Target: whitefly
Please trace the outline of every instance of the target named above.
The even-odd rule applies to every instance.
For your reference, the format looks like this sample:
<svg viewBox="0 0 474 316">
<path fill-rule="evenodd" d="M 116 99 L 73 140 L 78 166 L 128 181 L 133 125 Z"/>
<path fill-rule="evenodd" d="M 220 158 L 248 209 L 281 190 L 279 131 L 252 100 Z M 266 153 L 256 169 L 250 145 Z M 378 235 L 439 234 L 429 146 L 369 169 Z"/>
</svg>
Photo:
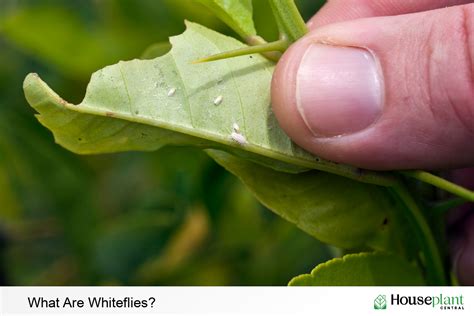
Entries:
<svg viewBox="0 0 474 316">
<path fill-rule="evenodd" d="M 215 104 L 213 105 L 217 105 L 216 106 L 221 104 L 223 100 L 223 96 L 221 95 L 220 95 L 215 98 L 213 103 Z"/>
</svg>

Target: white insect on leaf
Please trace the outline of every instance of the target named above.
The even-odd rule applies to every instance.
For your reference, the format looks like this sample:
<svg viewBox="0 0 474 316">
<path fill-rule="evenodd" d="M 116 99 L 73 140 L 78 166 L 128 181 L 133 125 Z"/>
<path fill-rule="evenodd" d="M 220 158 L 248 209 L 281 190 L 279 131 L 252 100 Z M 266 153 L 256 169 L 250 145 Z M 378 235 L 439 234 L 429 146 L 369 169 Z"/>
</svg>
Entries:
<svg viewBox="0 0 474 316">
<path fill-rule="evenodd" d="M 233 126 L 233 131 L 237 133 L 241 132 L 240 131 L 240 128 L 238 124 L 237 123 L 233 123 L 232 128 Z"/>
<path fill-rule="evenodd" d="M 168 92 L 167 96 L 170 97 L 172 97 L 175 93 L 177 89 L 175 88 L 171 88 Z"/>
<path fill-rule="evenodd" d="M 231 139 L 241 145 L 243 145 L 247 144 L 247 141 L 245 137 L 241 134 L 236 132 L 232 132 L 231 135 Z"/>
<path fill-rule="evenodd" d="M 214 100 L 214 105 L 216 105 L 216 106 L 221 104 L 223 100 L 223 96 L 221 95 L 217 96 Z"/>
</svg>

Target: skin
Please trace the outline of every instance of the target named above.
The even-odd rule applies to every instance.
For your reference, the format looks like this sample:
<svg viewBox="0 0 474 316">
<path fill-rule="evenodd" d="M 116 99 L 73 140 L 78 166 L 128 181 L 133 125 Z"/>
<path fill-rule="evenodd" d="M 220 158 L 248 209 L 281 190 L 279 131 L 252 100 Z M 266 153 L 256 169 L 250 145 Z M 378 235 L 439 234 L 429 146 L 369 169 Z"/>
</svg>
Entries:
<svg viewBox="0 0 474 316">
<path fill-rule="evenodd" d="M 330 160 L 376 170 L 413 169 L 444 170 L 465 169 L 452 172 L 454 181 L 474 189 L 474 161 L 474 1 L 448 0 L 419 0 L 415 1 L 399 0 L 330 0 L 308 23 L 310 33 L 290 47 L 277 65 L 272 84 L 272 100 L 274 112 L 282 127 L 296 143 L 312 153 Z M 297 105 L 297 80 L 298 70 L 308 48 L 314 43 L 342 47 L 360 48 L 374 55 L 383 77 L 383 110 L 379 118 L 371 125 L 359 131 L 336 137 L 319 135 L 309 128 Z M 449 231 L 452 236 L 451 249 L 454 269 L 461 283 L 474 285 L 474 205 L 466 205 L 448 217 Z M 332 104 L 314 104 L 315 108 Z"/>
</svg>

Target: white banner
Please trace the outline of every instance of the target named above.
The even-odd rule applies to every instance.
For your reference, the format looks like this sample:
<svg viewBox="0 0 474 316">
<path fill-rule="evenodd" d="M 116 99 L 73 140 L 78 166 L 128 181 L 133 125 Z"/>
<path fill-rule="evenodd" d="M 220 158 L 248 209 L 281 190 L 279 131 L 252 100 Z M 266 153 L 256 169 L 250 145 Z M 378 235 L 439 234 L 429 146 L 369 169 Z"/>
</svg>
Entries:
<svg viewBox="0 0 474 316">
<path fill-rule="evenodd" d="M 69 315 L 85 314 L 89 315 L 120 314 L 138 315 L 145 314 L 170 315 L 339 315 L 410 315 L 424 313 L 421 315 L 474 315 L 474 287 L 1 287 L 0 292 L 0 315 Z"/>
</svg>

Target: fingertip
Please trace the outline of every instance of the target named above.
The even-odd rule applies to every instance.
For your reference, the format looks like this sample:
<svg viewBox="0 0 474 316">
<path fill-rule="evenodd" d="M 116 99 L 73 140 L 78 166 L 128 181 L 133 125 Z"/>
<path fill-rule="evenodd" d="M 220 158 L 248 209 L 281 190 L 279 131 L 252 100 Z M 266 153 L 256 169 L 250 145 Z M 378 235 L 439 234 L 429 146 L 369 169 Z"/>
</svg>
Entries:
<svg viewBox="0 0 474 316">
<path fill-rule="evenodd" d="M 370 153 L 370 149 L 362 154 L 351 145 L 347 146 L 339 145 L 343 139 L 335 139 L 341 136 L 354 133 L 365 129 L 374 123 L 381 114 L 383 102 L 383 82 L 376 58 L 367 49 L 328 44 L 324 36 L 324 29 L 312 32 L 291 46 L 281 58 L 274 72 L 272 86 L 272 104 L 275 115 L 284 131 L 292 138 L 294 142 L 311 153 L 336 162 L 347 163 L 367 168 L 377 168 L 373 158 L 366 159 L 367 156 L 374 157 Z"/>
<path fill-rule="evenodd" d="M 460 47 L 464 43 L 459 39 L 451 45 L 445 45 L 446 28 L 455 28 L 451 20 L 459 15 L 460 8 L 454 8 L 407 16 L 385 17 L 359 20 L 328 25 L 312 31 L 290 47 L 278 64 L 273 78 L 272 101 L 274 112 L 281 126 L 294 142 L 311 153 L 328 160 L 373 170 L 461 168 L 471 166 L 474 161 L 472 142 L 472 133 L 465 123 L 469 118 L 469 102 L 470 90 L 466 88 L 465 69 Z M 413 45 L 428 41 L 440 49 L 450 51 L 452 56 L 459 56 L 454 60 L 443 53 L 443 60 L 429 52 L 428 45 Z M 416 33 L 410 32 L 415 26 L 421 30 Z M 435 56 L 436 68 L 432 67 Z M 406 39 L 400 44 L 399 38 Z M 406 73 L 400 69 L 410 69 Z"/>
</svg>

